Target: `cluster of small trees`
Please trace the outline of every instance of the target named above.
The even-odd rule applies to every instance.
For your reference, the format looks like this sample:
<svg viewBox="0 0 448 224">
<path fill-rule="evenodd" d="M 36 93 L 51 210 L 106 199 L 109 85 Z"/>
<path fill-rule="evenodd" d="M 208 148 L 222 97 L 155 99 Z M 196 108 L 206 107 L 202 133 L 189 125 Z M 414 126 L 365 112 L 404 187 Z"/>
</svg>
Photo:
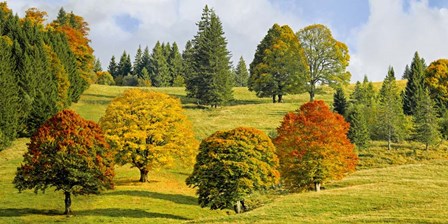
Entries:
<svg viewBox="0 0 448 224">
<path fill-rule="evenodd" d="M 34 8 L 28 9 L 24 18 L 20 18 L 11 11 L 4 1 L 0 6 L 0 96 L 0 118 L 0 150 L 9 145 L 12 140 L 19 136 L 31 136 L 44 121 L 61 110 L 67 107 L 73 102 L 77 102 L 80 96 L 90 83 L 94 82 L 95 76 L 92 71 L 93 63 L 93 51 L 87 38 L 88 28 L 83 18 L 72 13 L 66 13 L 62 8 L 59 12 L 57 19 L 44 26 L 47 13 Z"/>
<path fill-rule="evenodd" d="M 359 147 L 367 147 L 369 140 L 384 140 L 388 142 L 388 149 L 391 149 L 391 142 L 398 142 L 404 140 L 414 140 L 423 143 L 427 149 L 432 145 L 440 141 L 443 133 L 445 132 L 443 126 L 445 122 L 447 103 L 446 98 L 447 94 L 443 91 L 447 84 L 442 81 L 448 76 L 446 60 L 438 60 L 426 66 L 425 62 L 416 51 L 410 67 L 407 65 L 403 77 L 407 79 L 406 88 L 401 92 L 397 85 L 394 70 L 390 67 L 379 92 L 375 91 L 371 82 L 365 77 L 363 82 L 357 82 L 354 90 L 347 101 L 343 89 L 338 89 L 334 96 L 334 110 L 345 116 L 351 125 L 349 133 L 350 139 Z"/>
</svg>

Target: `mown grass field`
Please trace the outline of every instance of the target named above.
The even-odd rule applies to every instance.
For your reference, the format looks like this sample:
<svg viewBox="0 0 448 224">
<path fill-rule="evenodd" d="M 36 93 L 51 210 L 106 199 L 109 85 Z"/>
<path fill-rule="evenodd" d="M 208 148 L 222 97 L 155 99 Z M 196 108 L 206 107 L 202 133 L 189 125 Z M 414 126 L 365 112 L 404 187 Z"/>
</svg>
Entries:
<svg viewBox="0 0 448 224">
<path fill-rule="evenodd" d="M 443 143 L 428 151 L 424 151 L 422 145 L 415 143 L 395 144 L 393 150 L 387 151 L 383 142 L 373 142 L 370 148 L 359 151 L 361 162 L 359 170 L 345 179 L 327 184 L 321 193 L 280 194 L 260 195 L 249 200 L 263 206 L 240 215 L 235 215 L 232 210 L 216 211 L 198 207 L 194 190 L 187 187 L 183 182 L 191 170 L 174 167 L 150 172 L 150 183 L 138 183 L 139 174 L 138 170 L 129 166 L 116 167 L 116 189 L 97 195 L 74 197 L 72 207 L 75 215 L 68 217 L 62 215 L 64 209 L 63 194 L 50 189 L 44 194 L 34 194 L 31 190 L 19 193 L 12 184 L 16 168 L 22 160 L 28 139 L 19 139 L 9 148 L 0 153 L 0 223 L 50 223 L 57 222 L 80 223 L 177 223 L 185 222 L 200 223 L 448 223 L 448 147 Z M 233 128 L 239 126 L 250 126 L 258 128 L 272 135 L 286 112 L 295 110 L 309 98 L 307 94 L 285 96 L 285 103 L 273 105 L 269 99 L 260 99 L 243 87 L 234 89 L 236 100 L 228 106 L 216 109 L 199 108 L 190 100 L 186 98 L 183 88 L 158 88 L 153 90 L 168 93 L 181 99 L 186 112 L 192 123 L 197 138 L 202 139 L 217 130 Z M 72 108 L 85 118 L 96 121 L 103 115 L 108 103 L 127 88 L 92 85 Z M 333 90 L 325 89 L 316 97 L 331 103 Z"/>
</svg>

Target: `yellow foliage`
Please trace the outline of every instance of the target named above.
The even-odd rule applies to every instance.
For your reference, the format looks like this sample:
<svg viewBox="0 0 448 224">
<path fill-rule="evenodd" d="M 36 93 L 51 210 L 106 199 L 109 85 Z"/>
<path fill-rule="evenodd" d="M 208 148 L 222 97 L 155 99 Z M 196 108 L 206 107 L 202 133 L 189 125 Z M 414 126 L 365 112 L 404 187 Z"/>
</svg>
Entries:
<svg viewBox="0 0 448 224">
<path fill-rule="evenodd" d="M 146 91 L 138 89 L 126 90 L 123 95 L 114 99 L 108 107 L 104 116 L 100 120 L 100 124 L 104 131 L 107 139 L 111 145 L 117 152 L 117 159 L 120 164 L 130 163 L 141 170 L 148 170 L 171 165 L 176 159 L 180 159 L 184 165 L 192 165 L 197 151 L 198 143 L 193 134 L 191 125 L 184 113 L 179 99 L 167 95 L 162 93 Z"/>
</svg>

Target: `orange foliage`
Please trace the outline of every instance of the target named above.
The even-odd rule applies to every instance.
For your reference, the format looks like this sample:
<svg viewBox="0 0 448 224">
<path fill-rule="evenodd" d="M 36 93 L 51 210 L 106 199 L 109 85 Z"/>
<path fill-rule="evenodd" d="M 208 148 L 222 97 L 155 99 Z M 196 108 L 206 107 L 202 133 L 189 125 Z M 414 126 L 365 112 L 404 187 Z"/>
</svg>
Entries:
<svg viewBox="0 0 448 224">
<path fill-rule="evenodd" d="M 29 19 L 33 24 L 42 25 L 43 27 L 43 23 L 46 21 L 46 17 L 48 17 L 48 16 L 47 12 L 38 10 L 38 9 L 34 7 L 29 9 L 26 12 L 25 19 Z"/>
<path fill-rule="evenodd" d="M 346 174 L 354 171 L 358 160 L 358 158 L 354 150 L 354 146 L 347 137 L 347 133 L 349 129 L 349 125 L 340 114 L 331 112 L 328 106 L 322 101 L 315 101 L 303 104 L 297 112 L 291 112 L 286 115 L 281 125 L 277 130 L 279 136 L 273 141 L 277 148 L 277 152 L 280 159 L 282 177 L 286 186 L 293 190 L 302 190 L 307 189 L 315 183 L 321 183 L 327 180 L 338 179 L 343 178 Z"/>
</svg>

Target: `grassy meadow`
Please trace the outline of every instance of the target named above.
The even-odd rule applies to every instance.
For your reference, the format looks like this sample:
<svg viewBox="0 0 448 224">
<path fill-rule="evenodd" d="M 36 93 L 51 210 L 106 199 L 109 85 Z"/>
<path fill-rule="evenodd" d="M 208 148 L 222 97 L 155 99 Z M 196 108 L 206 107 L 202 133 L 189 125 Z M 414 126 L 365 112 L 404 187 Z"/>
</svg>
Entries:
<svg viewBox="0 0 448 224">
<path fill-rule="evenodd" d="M 73 197 L 72 207 L 74 214 L 68 217 L 63 215 L 64 207 L 63 193 L 48 189 L 45 194 L 36 194 L 32 191 L 18 192 L 12 184 L 16 168 L 21 163 L 28 139 L 17 139 L 12 146 L 0 152 L 0 223 L 50 223 L 57 222 L 80 223 L 224 223 L 444 223 L 448 222 L 448 146 L 442 143 L 427 152 L 419 143 L 408 143 L 394 144 L 392 151 L 387 151 L 384 142 L 372 142 L 370 148 L 359 150 L 360 164 L 358 171 L 342 180 L 326 184 L 324 191 L 295 194 L 286 194 L 279 192 L 271 192 L 265 195 L 258 194 L 248 200 L 251 211 L 238 215 L 230 210 L 213 210 L 198 207 L 195 190 L 187 187 L 184 181 L 191 171 L 175 167 L 149 172 L 150 183 L 138 183 L 139 173 L 137 169 L 129 166 L 116 167 L 116 189 L 97 195 Z M 228 106 L 215 109 L 198 108 L 193 101 L 185 97 L 184 88 L 148 88 L 153 90 L 167 93 L 180 98 L 198 139 L 202 139 L 218 130 L 234 128 L 240 126 L 251 126 L 262 130 L 269 134 L 274 134 L 285 113 L 295 110 L 309 98 L 307 94 L 284 96 L 285 103 L 272 104 L 270 98 L 259 99 L 245 88 L 234 88 L 235 100 Z M 73 104 L 71 108 L 87 119 L 97 121 L 104 115 L 107 106 L 113 98 L 122 93 L 126 87 L 92 85 L 83 95 L 78 103 Z M 333 90 L 325 88 L 315 97 L 331 103 L 333 95 Z M 381 84 L 375 83 L 375 88 L 379 88 Z M 401 81 L 400 86 L 405 87 Z"/>
</svg>

